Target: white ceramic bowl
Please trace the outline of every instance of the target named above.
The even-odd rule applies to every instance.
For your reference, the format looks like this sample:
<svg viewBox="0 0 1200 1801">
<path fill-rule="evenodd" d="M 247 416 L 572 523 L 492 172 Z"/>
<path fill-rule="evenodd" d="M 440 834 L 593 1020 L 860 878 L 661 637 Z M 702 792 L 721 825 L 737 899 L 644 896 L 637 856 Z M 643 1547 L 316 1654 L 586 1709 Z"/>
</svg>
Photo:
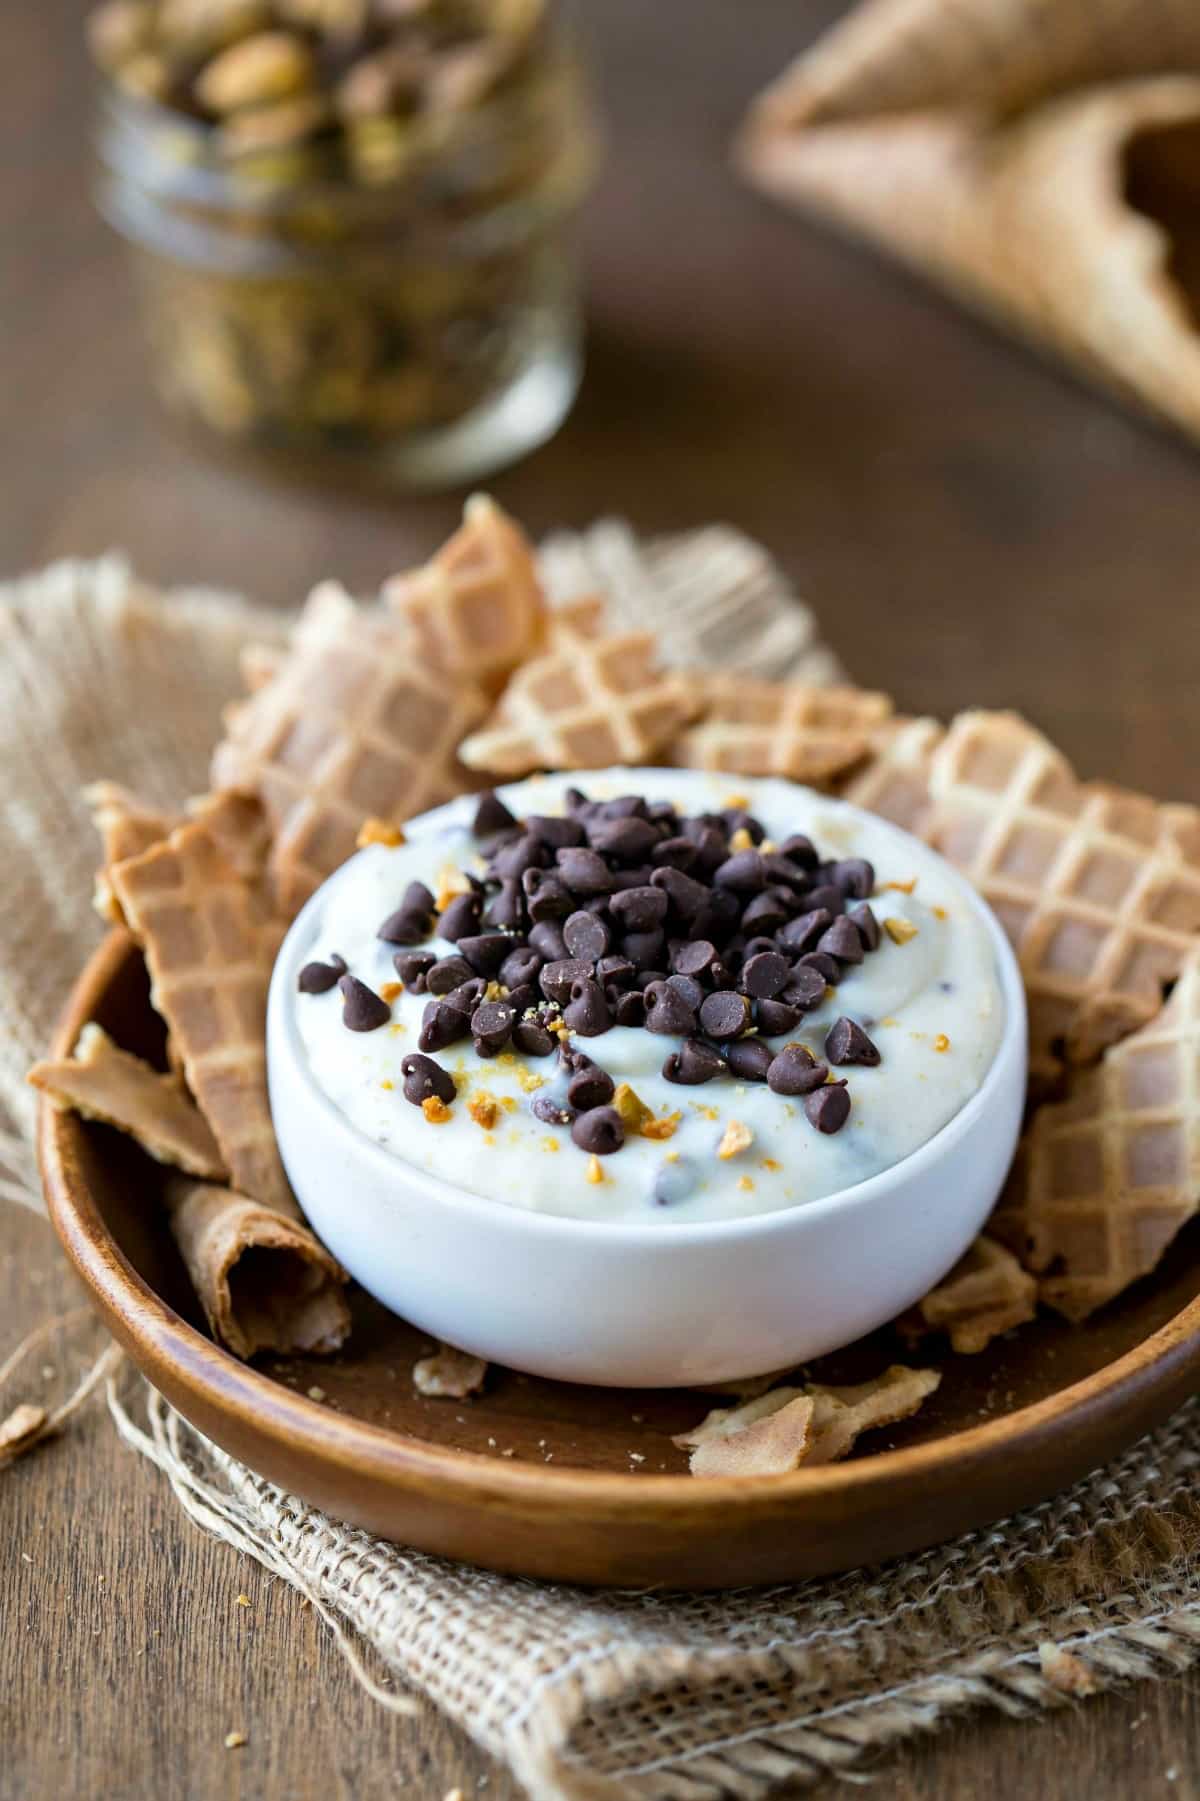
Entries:
<svg viewBox="0 0 1200 1801">
<path fill-rule="evenodd" d="M 405 1163 L 357 1130 L 311 1077 L 290 1004 L 299 972 L 315 940 L 329 885 L 311 899 L 289 930 L 277 962 L 269 997 L 267 1043 L 271 1106 L 280 1149 L 290 1180 L 315 1230 L 353 1276 L 383 1304 L 426 1332 L 505 1366 L 567 1381 L 624 1386 L 695 1386 L 785 1368 L 847 1344 L 894 1317 L 928 1291 L 960 1257 L 993 1207 L 1016 1149 L 1026 1087 L 1026 1011 L 1016 959 L 993 913 L 973 890 L 950 870 L 964 901 L 983 922 L 994 954 L 1006 1017 L 997 1053 L 978 1092 L 932 1139 L 890 1169 L 847 1189 L 786 1210 L 721 1222 L 629 1224 L 554 1216 L 480 1198 Z"/>
</svg>

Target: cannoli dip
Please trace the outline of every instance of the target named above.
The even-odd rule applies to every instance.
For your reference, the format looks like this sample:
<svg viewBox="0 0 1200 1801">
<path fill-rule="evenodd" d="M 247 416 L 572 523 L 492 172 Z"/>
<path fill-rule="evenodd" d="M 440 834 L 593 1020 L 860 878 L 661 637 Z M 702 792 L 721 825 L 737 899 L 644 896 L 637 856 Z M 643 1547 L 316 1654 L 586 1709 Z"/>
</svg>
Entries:
<svg viewBox="0 0 1200 1801">
<path fill-rule="evenodd" d="M 921 843 L 882 821 L 793 783 L 678 770 L 621 769 L 532 779 L 461 799 L 407 826 L 403 843 L 370 842 L 314 897 L 315 932 L 287 999 L 314 1083 L 358 1130 L 405 1164 L 499 1204 L 576 1218 L 672 1224 L 737 1218 L 802 1205 L 887 1171 L 938 1133 L 979 1090 L 1001 1040 L 1005 1008 L 988 931 L 956 874 Z"/>
</svg>

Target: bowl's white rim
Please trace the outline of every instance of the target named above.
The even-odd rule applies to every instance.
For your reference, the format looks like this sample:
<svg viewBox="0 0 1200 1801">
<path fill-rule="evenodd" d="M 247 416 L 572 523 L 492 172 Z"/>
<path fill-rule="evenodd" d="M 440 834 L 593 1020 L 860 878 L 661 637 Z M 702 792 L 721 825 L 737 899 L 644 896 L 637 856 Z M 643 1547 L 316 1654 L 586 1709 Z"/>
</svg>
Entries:
<svg viewBox="0 0 1200 1801">
<path fill-rule="evenodd" d="M 1015 954 L 993 910 L 952 864 L 903 829 L 859 806 L 789 783 L 827 807 L 881 827 L 903 846 L 916 845 L 924 856 L 932 857 L 985 928 L 992 945 L 1006 1017 L 993 1059 L 978 1090 L 930 1139 L 884 1171 L 827 1195 L 768 1212 L 724 1220 L 691 1222 L 598 1220 L 531 1210 L 479 1195 L 413 1165 L 361 1132 L 317 1083 L 310 1069 L 290 1002 L 298 970 L 317 936 L 320 914 L 337 885 L 347 880 L 363 851 L 347 861 L 309 898 L 289 929 L 277 955 L 269 990 L 267 1044 L 268 1065 L 282 1045 L 313 1106 L 350 1155 L 368 1162 L 386 1189 L 401 1181 L 425 1199 L 495 1228 L 500 1222 L 538 1238 L 566 1238 L 581 1244 L 590 1239 L 612 1246 L 622 1239 L 635 1246 L 717 1245 L 796 1230 L 798 1220 L 814 1222 L 838 1211 L 850 1212 L 867 1205 L 902 1180 L 917 1177 L 951 1153 L 994 1104 L 997 1090 L 1013 1078 L 1012 1062 L 1018 1060 L 1024 1092 L 1027 1055 L 1027 1014 L 1024 987 Z M 405 823 L 406 837 L 413 838 L 454 822 L 478 801 L 478 796 L 466 794 Z M 667 785 L 680 770 L 630 768 L 624 772 L 633 783 L 643 774 Z M 582 786 L 599 772 L 565 772 Z M 513 782 L 496 788 L 499 794 L 525 784 Z"/>
</svg>

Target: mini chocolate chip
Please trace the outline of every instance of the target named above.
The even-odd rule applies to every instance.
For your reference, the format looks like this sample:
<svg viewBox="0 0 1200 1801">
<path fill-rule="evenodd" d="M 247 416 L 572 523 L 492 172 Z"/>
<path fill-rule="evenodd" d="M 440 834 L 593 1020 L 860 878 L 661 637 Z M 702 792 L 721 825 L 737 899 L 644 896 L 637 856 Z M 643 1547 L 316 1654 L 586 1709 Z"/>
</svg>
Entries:
<svg viewBox="0 0 1200 1801">
<path fill-rule="evenodd" d="M 427 1003 L 423 1012 L 418 1042 L 419 1049 L 424 1052 L 435 1052 L 443 1049 L 469 1035 L 469 1014 L 444 1001 L 435 999 Z"/>
<path fill-rule="evenodd" d="M 565 958 L 567 953 L 561 927 L 557 921 L 546 920 L 535 923 L 530 930 L 528 936 L 529 944 L 547 962 L 553 962 Z"/>
<path fill-rule="evenodd" d="M 435 897 L 429 888 L 422 882 L 414 880 L 407 885 L 401 901 L 401 910 L 417 914 L 421 914 L 431 918 L 436 910 Z"/>
<path fill-rule="evenodd" d="M 540 1094 L 535 1096 L 531 1104 L 531 1111 L 534 1116 L 544 1123 L 561 1126 L 569 1126 L 575 1117 L 574 1109 L 557 1102 L 550 1096 Z"/>
<path fill-rule="evenodd" d="M 819 973 L 824 983 L 836 986 L 839 982 L 843 973 L 839 961 L 827 953 L 819 951 L 806 952 L 799 960 L 797 968 L 811 968 Z"/>
<path fill-rule="evenodd" d="M 462 938 L 478 931 L 481 917 L 481 903 L 478 895 L 472 892 L 455 896 L 439 916 L 436 922 L 436 931 L 438 936 L 451 942 L 456 942 Z"/>
<path fill-rule="evenodd" d="M 649 864 L 637 864 L 613 870 L 613 893 L 624 892 L 632 889 L 649 885 L 655 868 Z"/>
<path fill-rule="evenodd" d="M 875 869 L 868 860 L 861 858 L 847 858 L 834 863 L 831 872 L 831 880 L 847 896 L 858 899 L 864 899 L 872 893 L 875 885 Z"/>
<path fill-rule="evenodd" d="M 658 829 L 647 820 L 633 815 L 601 818 L 588 824 L 588 838 L 591 848 L 626 864 L 644 861 L 650 854 L 660 835 Z"/>
<path fill-rule="evenodd" d="M 585 831 L 582 821 L 575 817 L 529 815 L 525 821 L 525 830 L 553 849 L 584 845 Z"/>
<path fill-rule="evenodd" d="M 612 1154 L 621 1148 L 625 1139 L 624 1127 L 620 1116 L 612 1106 L 597 1107 L 577 1116 L 571 1127 L 572 1139 L 581 1150 L 596 1155 Z"/>
<path fill-rule="evenodd" d="M 609 950 L 611 940 L 609 931 L 602 919 L 592 912 L 584 910 L 571 913 L 562 927 L 563 938 L 570 957 L 594 963 Z"/>
<path fill-rule="evenodd" d="M 513 1027 L 512 1036 L 513 1045 L 525 1055 L 538 1058 L 550 1055 L 555 1048 L 557 1040 L 540 1018 L 528 1019 L 519 1019 Z"/>
<path fill-rule="evenodd" d="M 657 982 L 665 981 L 669 972 L 665 970 L 651 968 L 637 971 L 635 975 L 634 986 L 644 992 L 646 988 Z"/>
<path fill-rule="evenodd" d="M 567 1099 L 572 1109 L 577 1112 L 583 1112 L 606 1104 L 612 1100 L 615 1090 L 611 1075 L 594 1065 L 589 1065 L 572 1076 L 567 1088 Z"/>
<path fill-rule="evenodd" d="M 742 955 L 741 967 L 754 956 L 762 952 L 775 952 L 778 948 L 773 937 L 762 935 L 756 935 L 746 940 L 740 947 Z M 726 959 L 730 959 L 739 942 L 736 937 L 726 948 Z"/>
<path fill-rule="evenodd" d="M 613 894 L 609 903 L 612 916 L 622 931 L 629 933 L 643 933 L 659 929 L 668 913 L 668 898 L 661 888 L 650 885 L 628 888 Z"/>
<path fill-rule="evenodd" d="M 461 938 L 458 943 L 458 951 L 467 960 L 473 971 L 487 978 L 495 977 L 512 948 L 512 939 L 504 933 L 486 933 Z"/>
<path fill-rule="evenodd" d="M 707 937 L 720 944 L 735 933 L 741 919 L 742 899 L 733 889 L 717 887 L 709 891 L 704 905 L 698 910 L 691 923 L 690 935 L 694 937 Z"/>
<path fill-rule="evenodd" d="M 518 1017 L 524 1013 L 536 1009 L 541 1001 L 541 994 L 532 983 L 508 985 L 508 992 L 504 997 Z"/>
<path fill-rule="evenodd" d="M 394 954 L 393 963 L 399 978 L 410 992 L 419 994 L 426 992 L 426 980 L 428 973 L 434 966 L 438 960 L 433 952 L 401 951 Z"/>
<path fill-rule="evenodd" d="M 448 1105 L 455 1099 L 456 1089 L 453 1079 L 441 1066 L 428 1056 L 418 1053 L 409 1053 L 402 1058 L 400 1067 L 403 1078 L 403 1090 L 406 1100 L 419 1107 L 427 1098 L 435 1097 Z"/>
<path fill-rule="evenodd" d="M 720 990 L 733 988 L 735 984 L 734 974 L 724 961 L 719 958 L 711 966 L 707 974 L 707 980 L 712 990 Z"/>
<path fill-rule="evenodd" d="M 626 794 L 598 804 L 595 817 L 604 820 L 614 820 L 629 817 L 636 817 L 644 819 L 648 817 L 648 806 L 644 796 L 637 794 Z"/>
<path fill-rule="evenodd" d="M 788 1004 L 806 1011 L 818 1005 L 824 1000 L 827 981 L 821 970 L 803 961 L 792 969 L 780 997 Z M 811 953 L 816 956 L 823 956 L 823 953 Z"/>
<path fill-rule="evenodd" d="M 503 832 L 513 830 L 519 823 L 493 789 L 480 794 L 471 830 L 476 838 L 485 839 L 494 837 Z"/>
<path fill-rule="evenodd" d="M 686 872 L 695 865 L 698 855 L 698 847 L 684 836 L 677 836 L 663 840 L 655 846 L 651 853 L 651 863 L 657 867 L 670 867 Z"/>
<path fill-rule="evenodd" d="M 500 965 L 498 973 L 499 979 L 510 990 L 535 982 L 543 964 L 543 957 L 529 945 L 519 945 L 511 949 Z"/>
<path fill-rule="evenodd" d="M 790 916 L 792 907 L 788 900 L 782 897 L 779 890 L 769 889 L 752 899 L 741 914 L 742 929 L 748 934 L 773 934 L 783 926 Z"/>
<path fill-rule="evenodd" d="M 347 963 L 336 953 L 332 953 L 329 962 L 314 961 L 305 965 L 299 973 L 297 986 L 300 992 L 308 994 L 320 994 L 331 990 L 338 982 L 341 976 L 347 972 Z"/>
<path fill-rule="evenodd" d="M 791 834 L 777 845 L 777 854 L 805 870 L 813 871 L 818 867 L 820 859 L 817 851 L 810 838 L 803 834 Z"/>
<path fill-rule="evenodd" d="M 813 948 L 822 934 L 833 923 L 834 914 L 826 909 L 810 909 L 788 922 L 779 933 L 780 942 L 795 952 L 803 952 Z"/>
<path fill-rule="evenodd" d="M 678 917 L 686 923 L 692 920 L 700 909 L 709 901 L 709 888 L 677 868 L 667 867 L 654 870 L 651 879 L 651 885 L 665 893 L 672 908 Z"/>
<path fill-rule="evenodd" d="M 376 937 L 385 942 L 402 945 L 413 945 L 421 943 L 430 936 L 431 921 L 430 916 L 401 908 L 387 917 L 377 929 Z"/>
<path fill-rule="evenodd" d="M 834 1134 L 844 1126 L 851 1109 L 851 1103 L 845 1082 L 827 1083 L 810 1094 L 804 1102 L 806 1116 L 812 1125 L 822 1134 Z"/>
<path fill-rule="evenodd" d="M 706 991 L 696 978 L 685 974 L 673 973 L 667 977 L 668 985 L 675 988 L 696 1012 L 704 1000 Z"/>
<path fill-rule="evenodd" d="M 671 959 L 674 972 L 683 975 L 705 978 L 718 960 L 715 946 L 708 940 L 699 939 L 685 941 L 678 946 Z"/>
<path fill-rule="evenodd" d="M 500 848 L 492 857 L 491 866 L 496 877 L 520 879 L 528 869 L 543 867 L 550 861 L 550 852 L 548 847 L 530 833 L 524 833 L 519 839 Z"/>
<path fill-rule="evenodd" d="M 343 1024 L 354 1032 L 367 1032 L 375 1030 L 388 1023 L 391 1017 L 391 1008 L 376 993 L 352 975 L 345 973 L 338 978 L 338 986 L 343 997 Z"/>
<path fill-rule="evenodd" d="M 738 1038 L 750 1022 L 749 1004 L 744 995 L 728 990 L 722 990 L 707 996 L 700 1010 L 700 1022 L 706 1034 L 717 1041 L 728 1041 Z"/>
<path fill-rule="evenodd" d="M 664 980 L 652 983 L 643 991 L 646 1011 L 645 1026 L 648 1031 L 662 1035 L 690 1036 L 696 1031 L 696 1013 L 680 993 Z"/>
<path fill-rule="evenodd" d="M 639 990 L 630 990 L 621 993 L 617 996 L 614 1008 L 615 1021 L 617 1025 L 629 1028 L 641 1028 L 645 1021 L 645 1007 L 644 994 Z"/>
<path fill-rule="evenodd" d="M 700 1039 L 688 1038 L 677 1052 L 672 1052 L 661 1067 L 664 1079 L 680 1085 L 701 1085 L 724 1073 L 724 1064 L 715 1050 Z"/>
<path fill-rule="evenodd" d="M 573 985 L 577 982 L 592 977 L 592 962 L 579 959 L 566 958 L 548 962 L 539 973 L 539 985 L 547 998 L 565 1007 L 571 998 Z"/>
<path fill-rule="evenodd" d="M 773 1051 L 757 1037 L 748 1037 L 729 1044 L 726 1056 L 727 1065 L 730 1073 L 739 1079 L 765 1082 L 773 1059 Z"/>
<path fill-rule="evenodd" d="M 568 847 L 557 852 L 558 875 L 575 896 L 580 898 L 610 894 L 614 885 L 612 873 L 603 858 L 595 851 L 585 848 Z"/>
<path fill-rule="evenodd" d="M 760 891 L 765 885 L 764 859 L 757 850 L 744 850 L 735 853 L 718 866 L 713 876 L 714 886 L 730 889 L 739 894 L 751 895 Z"/>
<path fill-rule="evenodd" d="M 563 1018 L 569 1027 L 584 1037 L 596 1037 L 609 1030 L 612 1023 L 610 1011 L 602 988 L 590 975 L 572 983 L 569 1003 L 564 1007 Z"/>
<path fill-rule="evenodd" d="M 462 955 L 454 955 L 439 960 L 427 971 L 425 982 L 427 991 L 432 995 L 443 996 L 472 978 L 475 972 Z"/>
<path fill-rule="evenodd" d="M 730 837 L 739 830 L 746 830 L 755 846 L 761 844 L 766 834 L 764 826 L 758 818 L 742 807 L 729 807 L 721 809 L 720 816 Z"/>
<path fill-rule="evenodd" d="M 660 928 L 648 931 L 627 933 L 621 942 L 621 952 L 640 970 L 660 966 L 664 960 L 665 934 Z"/>
<path fill-rule="evenodd" d="M 594 810 L 596 804 L 590 800 L 583 791 L 573 786 L 568 786 L 564 792 L 564 804 L 567 811 L 573 815 L 584 814 Z"/>
<path fill-rule="evenodd" d="M 828 1074 L 827 1065 L 818 1060 L 807 1047 L 799 1043 L 789 1043 L 778 1052 L 770 1063 L 767 1075 L 767 1084 L 773 1092 L 787 1096 L 795 1096 L 809 1094 L 826 1082 Z"/>
<path fill-rule="evenodd" d="M 857 928 L 848 917 L 840 917 L 818 939 L 816 949 L 821 953 L 835 957 L 842 963 L 859 964 L 864 959 L 864 945 Z"/>
<path fill-rule="evenodd" d="M 790 892 L 801 892 L 809 886 L 810 878 L 809 872 L 778 853 L 764 854 L 764 866 L 768 883 L 781 885 Z"/>
<path fill-rule="evenodd" d="M 863 904 L 850 909 L 849 916 L 857 928 L 865 950 L 870 951 L 877 949 L 881 941 L 881 931 L 877 917 L 869 905 Z"/>
<path fill-rule="evenodd" d="M 875 1066 L 881 1063 L 880 1052 L 861 1026 L 846 1016 L 841 1016 L 831 1026 L 826 1036 L 824 1048 L 826 1057 L 831 1064 Z"/>
<path fill-rule="evenodd" d="M 514 1009 L 504 1001 L 491 1001 L 480 1004 L 471 1015 L 470 1030 L 475 1050 L 480 1056 L 491 1057 L 499 1054 L 508 1042 L 515 1022 Z"/>
<path fill-rule="evenodd" d="M 468 1018 L 484 997 L 487 984 L 482 977 L 472 976 L 444 996 L 445 1004 L 456 1008 Z"/>
<path fill-rule="evenodd" d="M 596 964 L 595 976 L 606 988 L 625 989 L 631 986 L 636 972 L 635 966 L 629 958 L 617 954 L 601 956 Z"/>
<path fill-rule="evenodd" d="M 569 889 L 556 872 L 539 869 L 528 869 L 520 879 L 530 919 L 536 922 L 562 919 L 569 915 L 575 907 L 575 901 Z"/>
<path fill-rule="evenodd" d="M 777 1037 L 794 1030 L 803 1016 L 803 1011 L 800 1007 L 776 998 L 759 1000 L 755 1006 L 755 1020 L 761 1033 L 768 1037 Z"/>
<path fill-rule="evenodd" d="M 744 963 L 741 973 L 741 984 L 747 994 L 760 999 L 774 998 L 787 984 L 791 976 L 791 966 L 787 958 L 777 951 L 762 951 L 752 956 Z"/>
<path fill-rule="evenodd" d="M 687 819 L 682 822 L 682 835 L 696 846 L 696 858 L 693 867 L 697 874 L 710 878 L 716 869 L 728 857 L 728 842 L 723 827 L 714 826 L 708 819 L 702 818 Z"/>
<path fill-rule="evenodd" d="M 845 897 L 837 886 L 831 883 L 816 885 L 804 895 L 805 905 L 810 909 L 824 909 L 836 916 L 843 912 Z"/>
<path fill-rule="evenodd" d="M 654 1178 L 653 1197 L 655 1205 L 668 1206 L 686 1200 L 695 1187 L 697 1176 L 695 1168 L 689 1159 L 679 1158 L 674 1162 L 667 1162 L 661 1165 Z"/>
<path fill-rule="evenodd" d="M 483 915 L 483 923 L 492 928 L 514 930 L 522 929 L 526 923 L 527 915 L 523 890 L 517 878 L 506 878 L 501 883 L 500 887 L 487 903 Z"/>
</svg>

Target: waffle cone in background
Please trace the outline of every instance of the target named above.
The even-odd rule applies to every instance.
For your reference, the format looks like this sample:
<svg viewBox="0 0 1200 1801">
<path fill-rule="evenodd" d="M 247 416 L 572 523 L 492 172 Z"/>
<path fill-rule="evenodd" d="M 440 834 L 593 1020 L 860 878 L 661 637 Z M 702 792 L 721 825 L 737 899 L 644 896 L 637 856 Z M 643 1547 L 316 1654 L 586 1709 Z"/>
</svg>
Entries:
<svg viewBox="0 0 1200 1801">
<path fill-rule="evenodd" d="M 147 804 L 121 784 L 103 780 L 89 784 L 82 792 L 101 840 L 102 863 L 95 876 L 93 904 L 99 915 L 111 924 L 123 924 L 120 907 L 112 889 L 109 872 L 113 865 L 146 851 L 168 835 L 176 821 L 164 812 Z"/>
<path fill-rule="evenodd" d="M 243 1360 L 260 1351 L 323 1353 L 337 1350 L 349 1333 L 351 1321 L 344 1291 L 346 1277 L 334 1259 L 304 1225 L 219 1184 L 175 1178 L 168 1184 L 166 1197 L 171 1229 L 214 1336 Z"/>
<path fill-rule="evenodd" d="M 737 151 L 746 175 L 769 192 L 875 244 L 993 318 L 1194 437 L 1200 432 L 1200 78 L 1167 76 L 1073 94 L 995 131 L 966 113 L 930 113 L 796 130 L 752 120 Z"/>
<path fill-rule="evenodd" d="M 1106 1046 L 1155 1017 L 1165 986 L 1175 979 L 1200 940 L 1200 812 L 1190 806 L 1168 805 L 1100 783 L 1079 783 L 1066 759 L 1030 724 L 1013 714 L 970 712 L 958 715 L 932 758 L 930 784 L 934 808 L 926 836 L 987 898 L 1017 952 L 1029 1007 L 1031 1083 L 1043 1093 L 1057 1082 L 1063 1065 L 1093 1062 Z"/>
<path fill-rule="evenodd" d="M 894 718 L 871 731 L 869 758 L 838 790 L 841 797 L 919 836 L 924 836 L 929 826 L 932 804 L 929 786 L 934 751 L 945 735 L 940 723 L 930 717 L 914 718 Z"/>
<path fill-rule="evenodd" d="M 774 683 L 727 675 L 696 676 L 696 694 L 703 708 L 699 721 L 684 731 L 671 747 L 671 760 L 678 766 L 748 775 L 784 777 L 809 785 L 823 785 L 864 760 L 870 751 L 873 731 L 888 719 L 892 702 L 884 695 L 848 687 L 813 687 L 801 682 Z"/>
<path fill-rule="evenodd" d="M 988 1232 L 1012 1249 L 1037 1276 L 1039 1297 L 1073 1321 L 1080 1321 L 1153 1269 L 1179 1230 L 1200 1209 L 1200 952 L 1187 960 L 1167 1004 L 1145 1027 L 1107 1051 L 1099 1065 L 1078 1077 L 1068 1100 L 1036 1112 L 1000 1204 L 988 1223 Z"/>
<path fill-rule="evenodd" d="M 981 1233 L 942 1281 L 895 1323 L 902 1337 L 915 1342 L 930 1334 L 945 1332 L 955 1354 L 976 1354 L 982 1351 L 995 1337 L 1036 1317 L 1037 1281 L 1024 1270 L 1015 1253 L 991 1237 Z"/>
<path fill-rule="evenodd" d="M 763 123 L 797 126 L 946 107 L 968 107 L 990 113 L 1009 113 L 1068 89 L 1107 80 L 1188 69 L 1200 71 L 1200 10 L 1193 0 L 863 0 L 786 70 L 759 100 L 757 114 Z"/>
<path fill-rule="evenodd" d="M 411 629 L 421 662 L 497 693 L 511 671 L 535 652 L 543 636 L 545 605 L 533 548 L 521 528 L 486 495 L 474 495 L 467 501 L 462 526 L 424 567 L 384 583 L 383 600 Z"/>
<path fill-rule="evenodd" d="M 226 712 L 226 737 L 213 756 L 213 787 L 259 796 L 274 833 L 268 872 L 276 912 L 290 919 L 319 884 L 354 852 L 359 828 L 368 816 L 396 825 L 471 786 L 455 755 L 461 738 L 483 718 L 488 702 L 478 687 L 428 666 L 404 622 L 384 610 L 358 607 L 337 584 L 327 583 L 315 590 L 299 619 L 288 654 L 272 678 Z"/>
</svg>

